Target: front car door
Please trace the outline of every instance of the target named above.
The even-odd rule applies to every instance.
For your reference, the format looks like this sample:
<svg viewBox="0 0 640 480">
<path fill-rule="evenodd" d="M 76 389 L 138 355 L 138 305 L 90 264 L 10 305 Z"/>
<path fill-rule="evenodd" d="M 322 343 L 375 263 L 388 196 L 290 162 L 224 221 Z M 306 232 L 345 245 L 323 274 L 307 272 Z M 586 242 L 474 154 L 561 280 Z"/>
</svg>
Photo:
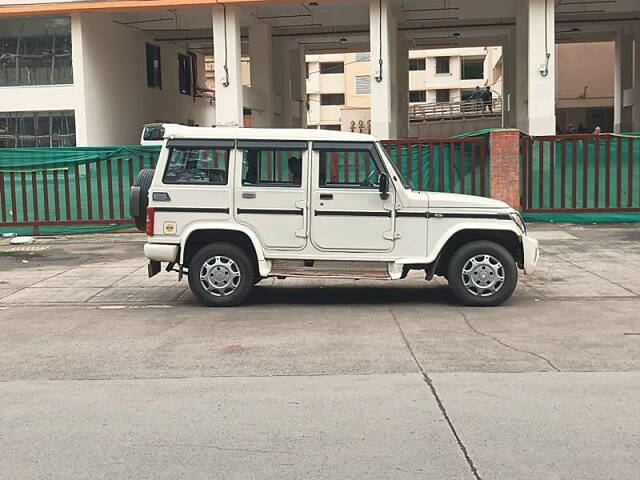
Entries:
<svg viewBox="0 0 640 480">
<path fill-rule="evenodd" d="M 236 186 L 234 195 L 235 215 L 237 222 L 251 227 L 259 237 L 266 250 L 295 250 L 302 249 L 306 246 L 307 201 L 308 143 L 303 141 L 259 141 L 239 140 L 236 152 Z"/>
<path fill-rule="evenodd" d="M 311 207 L 311 241 L 317 249 L 329 251 L 368 252 L 389 252 L 394 248 L 395 228 L 395 213 L 394 209 L 395 193 L 391 184 L 387 197 L 383 198 L 379 191 L 379 173 L 387 173 L 374 143 L 369 142 L 313 142 L 313 165 Z"/>
</svg>

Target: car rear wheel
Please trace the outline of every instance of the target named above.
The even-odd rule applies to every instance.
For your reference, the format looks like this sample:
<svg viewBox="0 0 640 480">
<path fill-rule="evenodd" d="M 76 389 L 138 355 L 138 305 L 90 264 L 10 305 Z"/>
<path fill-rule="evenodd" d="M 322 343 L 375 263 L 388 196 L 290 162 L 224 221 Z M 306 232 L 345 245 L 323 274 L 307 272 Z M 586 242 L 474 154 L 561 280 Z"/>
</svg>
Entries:
<svg viewBox="0 0 640 480">
<path fill-rule="evenodd" d="M 256 275 L 254 266 L 248 254 L 238 246 L 228 243 L 219 242 L 204 246 L 198 251 L 190 262 L 188 278 L 190 287 L 193 293 L 200 302 L 207 306 L 235 306 L 244 301 L 251 289 Z"/>
<path fill-rule="evenodd" d="M 518 275 L 516 262 L 511 254 L 503 247 L 496 243 L 488 241 L 475 241 L 462 246 L 452 257 L 449 264 L 447 276 L 452 293 L 462 303 L 468 306 L 493 306 L 500 305 L 511 296 L 517 284 Z"/>
</svg>

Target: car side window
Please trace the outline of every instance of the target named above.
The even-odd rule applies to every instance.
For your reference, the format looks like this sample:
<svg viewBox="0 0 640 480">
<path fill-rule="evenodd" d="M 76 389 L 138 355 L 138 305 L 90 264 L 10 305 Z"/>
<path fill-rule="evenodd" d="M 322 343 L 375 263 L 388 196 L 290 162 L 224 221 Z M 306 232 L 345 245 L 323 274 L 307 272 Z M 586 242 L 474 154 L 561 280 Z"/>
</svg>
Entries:
<svg viewBox="0 0 640 480">
<path fill-rule="evenodd" d="M 300 187 L 302 184 L 302 168 L 303 150 L 276 149 L 260 148 L 245 148 L 243 153 L 242 186 L 271 187 Z"/>
<path fill-rule="evenodd" d="M 372 156 L 371 152 L 367 150 L 357 151 L 321 150 L 319 153 L 319 186 L 322 188 L 341 188 L 348 187 L 353 188 L 374 189 L 378 189 L 380 172 Z"/>
<path fill-rule="evenodd" d="M 228 181 L 229 153 L 229 149 L 202 148 L 192 147 L 174 147 L 170 151 L 166 169 L 164 174 L 163 183 L 168 184 L 193 184 L 226 185 Z"/>
</svg>

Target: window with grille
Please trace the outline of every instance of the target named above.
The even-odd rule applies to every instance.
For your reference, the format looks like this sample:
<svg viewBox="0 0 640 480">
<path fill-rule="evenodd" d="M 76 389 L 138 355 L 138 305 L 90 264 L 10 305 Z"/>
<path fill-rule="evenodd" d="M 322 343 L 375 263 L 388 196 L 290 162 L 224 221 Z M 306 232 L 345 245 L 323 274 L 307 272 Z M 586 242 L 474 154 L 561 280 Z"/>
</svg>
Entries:
<svg viewBox="0 0 640 480">
<path fill-rule="evenodd" d="M 153 88 L 162 89 L 161 72 L 161 64 L 160 47 L 146 42 L 146 58 L 147 80 L 148 87 Z"/>
<path fill-rule="evenodd" d="M 70 17 L 28 17 L 4 18 L 0 19 L 0 87 L 9 86 L 50 85 L 73 84 L 72 54 L 71 21 Z"/>
<path fill-rule="evenodd" d="M 181 94 L 192 95 L 193 81 L 193 72 L 192 55 L 178 54 L 179 70 L 179 90 Z"/>
<path fill-rule="evenodd" d="M 43 147 L 76 147 L 76 139 L 75 112 L 71 110 L 63 111 L 35 111 L 13 112 L 0 112 L 0 148 Z"/>
<path fill-rule="evenodd" d="M 355 58 L 357 62 L 366 62 L 371 60 L 371 57 L 369 52 L 365 52 L 367 53 L 357 53 L 355 54 Z"/>
</svg>

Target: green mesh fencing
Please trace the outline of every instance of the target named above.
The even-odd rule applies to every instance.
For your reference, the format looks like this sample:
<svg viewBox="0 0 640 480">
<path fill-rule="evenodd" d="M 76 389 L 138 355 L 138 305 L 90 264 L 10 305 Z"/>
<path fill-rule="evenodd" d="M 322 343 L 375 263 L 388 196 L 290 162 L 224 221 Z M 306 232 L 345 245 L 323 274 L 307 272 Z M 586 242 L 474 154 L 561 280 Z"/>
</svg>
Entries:
<svg viewBox="0 0 640 480">
<path fill-rule="evenodd" d="M 582 135 L 534 138 L 524 137 L 521 152 L 521 180 L 522 206 L 526 218 L 531 220 L 585 222 L 615 222 L 640 220 L 640 138 L 636 135 L 608 135 Z"/>
<path fill-rule="evenodd" d="M 129 189 L 140 169 L 155 166 L 160 147 L 127 146 L 125 147 L 0 149 L 0 233 L 37 234 L 71 234 L 128 228 L 131 223 L 129 212 Z"/>
<path fill-rule="evenodd" d="M 486 196 L 490 195 L 490 168 L 488 143 L 487 136 L 453 138 L 441 141 L 422 141 L 418 142 L 409 140 L 386 142 L 384 146 L 392 160 L 403 177 L 409 181 L 415 190 L 470 194 Z"/>
<path fill-rule="evenodd" d="M 154 166 L 161 147 L 122 146 L 94 148 L 52 148 L 0 149 L 0 233 L 37 234 L 67 234 L 97 232 L 132 227 L 129 212 L 129 190 L 139 170 Z M 489 163 L 486 131 L 481 136 L 460 138 L 434 142 L 413 140 L 388 142 L 384 145 L 401 174 L 417 189 L 424 190 L 489 195 Z M 332 178 L 341 183 L 362 183 L 372 170 L 371 160 L 366 158 L 363 152 L 334 155 L 326 165 L 326 178 Z M 261 173 L 266 179 L 289 178 L 288 152 L 279 152 L 271 161 L 261 163 Z"/>
</svg>

